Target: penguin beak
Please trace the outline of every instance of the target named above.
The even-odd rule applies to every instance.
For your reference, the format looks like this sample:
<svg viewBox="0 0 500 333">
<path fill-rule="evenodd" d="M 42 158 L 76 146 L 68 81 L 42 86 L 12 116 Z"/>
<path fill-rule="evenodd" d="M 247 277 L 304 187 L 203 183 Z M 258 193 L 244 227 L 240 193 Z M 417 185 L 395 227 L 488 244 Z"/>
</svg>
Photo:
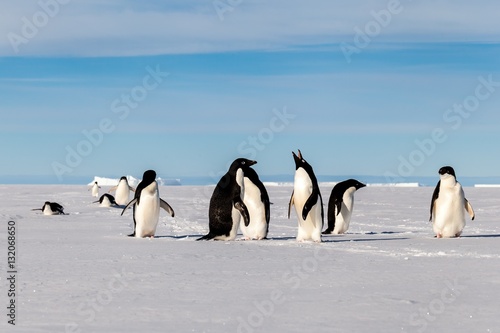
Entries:
<svg viewBox="0 0 500 333">
<path fill-rule="evenodd" d="M 250 166 L 257 164 L 257 161 L 249 161 L 248 165 L 249 163 L 249 167 Z"/>
<path fill-rule="evenodd" d="M 298 151 L 298 158 L 302 160 L 303 159 L 300 149 Z"/>
</svg>

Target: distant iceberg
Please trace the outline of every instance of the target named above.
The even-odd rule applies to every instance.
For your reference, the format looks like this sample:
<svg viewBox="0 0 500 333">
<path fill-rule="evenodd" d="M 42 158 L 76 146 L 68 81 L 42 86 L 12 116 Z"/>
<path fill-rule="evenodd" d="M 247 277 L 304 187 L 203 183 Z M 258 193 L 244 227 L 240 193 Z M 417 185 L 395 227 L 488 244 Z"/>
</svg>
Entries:
<svg viewBox="0 0 500 333">
<path fill-rule="evenodd" d="M 421 187 L 421 184 L 417 182 L 411 182 L 407 183 L 372 183 L 367 184 L 367 186 L 372 187 Z"/>
<path fill-rule="evenodd" d="M 499 188 L 500 186 L 500 184 L 475 184 L 474 187 L 483 188 Z"/>
<path fill-rule="evenodd" d="M 118 178 L 108 178 L 104 177 L 94 176 L 94 179 L 87 185 L 93 185 L 95 181 L 101 186 L 116 186 L 120 179 Z M 160 186 L 181 186 L 181 179 L 163 179 L 159 176 L 156 180 Z M 126 176 L 129 185 L 135 187 L 139 184 L 140 180 L 130 175 Z"/>
</svg>

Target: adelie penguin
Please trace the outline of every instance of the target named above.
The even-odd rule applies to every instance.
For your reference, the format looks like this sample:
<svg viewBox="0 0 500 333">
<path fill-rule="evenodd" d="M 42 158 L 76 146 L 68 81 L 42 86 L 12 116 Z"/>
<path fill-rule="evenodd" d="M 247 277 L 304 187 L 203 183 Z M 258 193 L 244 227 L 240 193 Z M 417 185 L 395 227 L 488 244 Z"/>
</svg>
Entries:
<svg viewBox="0 0 500 333">
<path fill-rule="evenodd" d="M 299 149 L 298 155 L 292 152 L 296 168 L 294 179 L 294 187 L 289 204 L 288 213 L 288 218 L 290 218 L 290 213 L 292 205 L 294 204 L 298 220 L 298 228 L 297 241 L 301 241 L 312 240 L 316 242 L 321 242 L 321 232 L 323 228 L 324 215 L 322 198 L 316 177 L 312 167 L 303 157 Z"/>
<path fill-rule="evenodd" d="M 95 203 L 99 202 L 101 207 L 106 207 L 117 206 L 117 204 L 114 197 L 111 195 L 107 193 L 104 193 L 99 199 L 99 200 L 92 202 Z"/>
<path fill-rule="evenodd" d="M 52 202 L 46 201 L 42 207 L 43 208 L 33 209 L 31 210 L 34 211 L 40 210 L 42 211 L 44 215 L 69 215 L 65 213 L 64 212 L 64 207 L 59 204 L 55 202 Z"/>
<path fill-rule="evenodd" d="M 460 236 L 466 224 L 465 217 L 466 210 L 473 221 L 475 216 L 472 206 L 465 197 L 463 189 L 461 185 L 456 179 L 455 170 L 450 166 L 444 166 L 439 171 L 440 179 L 433 193 L 430 209 L 430 219 L 433 225 L 433 230 L 437 238 L 458 237 Z"/>
<path fill-rule="evenodd" d="M 91 188 L 88 190 L 92 190 L 91 191 L 93 197 L 97 197 L 99 196 L 99 192 L 100 186 L 99 186 L 97 181 L 95 181 Z"/>
<path fill-rule="evenodd" d="M 111 188 L 108 192 L 109 193 L 113 192 L 111 191 L 116 191 L 115 194 L 115 199 L 117 204 L 120 205 L 126 205 L 129 201 L 130 191 L 134 192 L 135 190 L 133 187 L 129 186 L 129 184 L 127 178 L 128 177 L 122 176 L 119 181 L 118 185 Z"/>
<path fill-rule="evenodd" d="M 248 226 L 244 224 L 240 224 L 240 228 L 245 240 L 261 240 L 267 238 L 270 218 L 270 200 L 266 189 L 255 170 L 250 167 L 244 171 L 244 190 L 243 201 L 246 206 L 249 213 L 250 222 Z"/>
<path fill-rule="evenodd" d="M 154 237 L 159 219 L 159 214 L 160 208 L 162 208 L 169 213 L 171 217 L 174 217 L 174 211 L 168 203 L 159 197 L 158 185 L 156 181 L 156 172 L 153 170 L 148 170 L 144 172 L 142 180 L 138 185 L 136 190 L 134 199 L 129 202 L 122 211 L 121 216 L 131 205 L 133 208 L 134 232 L 128 236 L 135 237 Z"/>
<path fill-rule="evenodd" d="M 354 199 L 354 194 L 358 189 L 367 186 L 354 179 L 349 179 L 338 183 L 333 187 L 328 204 L 328 211 L 327 215 L 328 219 L 328 228 L 322 234 L 343 234 L 348 230 L 352 214 Z"/>
<path fill-rule="evenodd" d="M 241 218 L 243 218 L 245 226 L 248 227 L 251 222 L 249 212 L 243 200 L 244 194 L 244 175 L 250 167 L 258 162 L 242 158 L 234 160 L 226 174 L 220 180 L 217 184 L 212 195 L 209 206 L 209 233 L 197 240 L 235 240 Z"/>
</svg>

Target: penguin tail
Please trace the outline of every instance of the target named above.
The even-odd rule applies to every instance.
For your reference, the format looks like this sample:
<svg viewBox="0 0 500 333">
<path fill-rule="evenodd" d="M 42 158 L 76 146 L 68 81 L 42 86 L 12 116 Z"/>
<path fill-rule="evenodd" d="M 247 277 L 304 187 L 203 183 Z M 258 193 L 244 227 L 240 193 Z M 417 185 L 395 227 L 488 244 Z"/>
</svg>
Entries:
<svg viewBox="0 0 500 333">
<path fill-rule="evenodd" d="M 214 238 L 215 237 L 217 236 L 209 232 L 208 234 L 198 239 L 197 240 L 197 241 L 204 240 L 210 240 Z"/>
<path fill-rule="evenodd" d="M 133 233 L 128 235 L 128 237 L 135 237 L 135 230 Z"/>
</svg>

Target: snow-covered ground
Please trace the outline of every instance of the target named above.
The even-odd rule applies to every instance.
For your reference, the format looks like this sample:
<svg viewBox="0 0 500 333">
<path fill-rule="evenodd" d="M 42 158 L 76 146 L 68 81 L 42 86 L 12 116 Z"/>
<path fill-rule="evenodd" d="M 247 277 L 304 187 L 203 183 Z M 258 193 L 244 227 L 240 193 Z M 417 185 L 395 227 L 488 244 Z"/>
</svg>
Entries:
<svg viewBox="0 0 500 333">
<path fill-rule="evenodd" d="M 500 188 L 465 188 L 465 193 L 476 212 L 476 220 L 468 223 L 460 239 L 434 239 L 429 221 L 429 206 L 433 187 L 367 187 L 356 192 L 353 218 L 348 235 L 326 236 L 322 244 L 295 242 L 297 220 L 293 209 L 291 220 L 286 219 L 292 186 L 268 186 L 272 204 L 269 241 L 194 242 L 208 231 L 208 203 L 214 186 L 161 186 L 160 195 L 175 209 L 176 217 L 171 218 L 162 210 L 156 239 L 138 239 L 126 237 L 132 230 L 131 210 L 120 217 L 120 208 L 100 208 L 86 186 L 40 185 L 0 185 L 0 236 L 1 332 L 500 332 L 500 310 Z M 16 327 L 8 325 L 7 240 L 8 220 L 16 223 L 17 276 Z M 40 208 L 45 201 L 55 201 L 63 205 L 68 216 L 45 216 L 31 208 Z M 322 185 L 325 214 L 331 186 Z M 104 185 L 101 194 L 109 189 Z"/>
</svg>

